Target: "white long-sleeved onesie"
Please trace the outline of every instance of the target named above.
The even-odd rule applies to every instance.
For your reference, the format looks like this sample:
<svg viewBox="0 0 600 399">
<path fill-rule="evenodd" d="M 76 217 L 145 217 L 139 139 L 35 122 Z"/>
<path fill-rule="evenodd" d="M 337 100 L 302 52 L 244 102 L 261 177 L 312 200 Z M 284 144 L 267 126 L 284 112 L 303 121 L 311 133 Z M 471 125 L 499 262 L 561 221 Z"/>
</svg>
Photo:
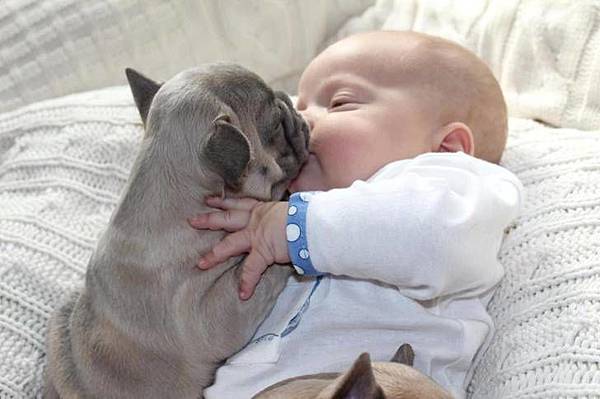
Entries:
<svg viewBox="0 0 600 399">
<path fill-rule="evenodd" d="M 514 175 L 501 167 L 461 153 L 427 153 L 412 159 L 392 162 L 381 169 L 367 181 L 356 181 L 348 188 L 312 193 L 302 193 L 290 199 L 287 235 L 290 242 L 290 255 L 298 272 L 306 275 L 291 277 L 271 313 L 259 328 L 253 340 L 218 370 L 214 385 L 204 391 L 206 399 L 248 398 L 273 383 L 298 375 L 345 370 L 361 352 L 370 352 L 372 360 L 388 361 L 402 343 L 410 343 L 415 351 L 415 367 L 431 377 L 459 398 L 464 398 L 474 358 L 488 345 L 493 333 L 493 323 L 485 310 L 495 286 L 504 274 L 497 257 L 504 230 L 517 215 L 522 199 L 522 185 Z"/>
</svg>

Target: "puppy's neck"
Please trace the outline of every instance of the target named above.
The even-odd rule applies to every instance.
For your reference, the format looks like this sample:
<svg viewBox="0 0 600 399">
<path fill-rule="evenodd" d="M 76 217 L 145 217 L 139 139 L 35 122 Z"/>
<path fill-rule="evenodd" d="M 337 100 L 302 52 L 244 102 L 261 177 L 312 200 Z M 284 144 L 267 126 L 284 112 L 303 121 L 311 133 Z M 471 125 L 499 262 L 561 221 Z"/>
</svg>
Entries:
<svg viewBox="0 0 600 399">
<path fill-rule="evenodd" d="M 165 266 L 165 262 L 172 263 L 181 263 L 182 259 L 195 258 L 209 246 L 215 244 L 224 234 L 220 232 L 196 231 L 188 225 L 187 218 L 210 210 L 204 203 L 204 197 L 212 193 L 204 188 L 209 177 L 203 175 L 192 153 L 182 153 L 175 157 L 169 157 L 169 154 L 155 154 L 156 143 L 152 144 L 152 139 L 145 139 L 131 172 L 129 179 L 108 227 L 107 234 L 117 241 L 124 240 L 130 243 L 135 242 L 134 246 L 127 246 L 127 255 L 141 258 L 140 262 L 148 266 Z M 118 245 L 110 245 L 113 251 Z M 211 188 L 219 185 L 212 183 Z M 132 254 L 133 248 L 138 249 Z M 192 251 L 185 254 L 185 250 Z"/>
</svg>

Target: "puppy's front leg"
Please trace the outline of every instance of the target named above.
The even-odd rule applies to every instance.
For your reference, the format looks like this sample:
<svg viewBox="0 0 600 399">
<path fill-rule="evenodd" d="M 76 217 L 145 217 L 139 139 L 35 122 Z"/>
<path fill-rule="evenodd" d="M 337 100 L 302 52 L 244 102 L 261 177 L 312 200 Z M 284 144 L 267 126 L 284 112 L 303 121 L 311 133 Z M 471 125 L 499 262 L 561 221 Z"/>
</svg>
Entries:
<svg viewBox="0 0 600 399">
<path fill-rule="evenodd" d="M 223 345 L 222 352 L 226 358 L 232 355 L 243 347 L 251 338 L 260 324 L 266 317 L 273 307 L 278 296 L 283 289 L 288 278 L 292 272 L 292 268 L 288 265 L 273 265 L 266 270 L 256 288 L 254 295 L 246 301 L 239 300 L 239 289 L 241 270 L 241 264 L 230 269 L 218 279 L 203 299 L 200 312 L 203 321 L 212 321 L 206 325 L 208 336 L 212 337 L 211 344 Z M 215 342 L 215 337 L 223 336 L 223 329 L 227 330 L 227 342 Z"/>
<path fill-rule="evenodd" d="M 288 265 L 273 265 L 264 273 L 252 297 L 245 301 L 240 300 L 238 292 L 240 282 L 241 264 L 231 267 L 217 278 L 209 288 L 202 289 L 202 282 L 206 282 L 201 273 L 219 272 L 219 266 L 211 270 L 203 271 L 188 283 L 182 298 L 177 305 L 177 320 L 187 336 L 186 350 L 189 354 L 196 353 L 192 362 L 204 364 L 198 384 L 202 388 L 209 386 L 212 382 L 217 367 L 247 344 L 273 307 L 278 296 L 283 289 L 293 269 Z"/>
</svg>

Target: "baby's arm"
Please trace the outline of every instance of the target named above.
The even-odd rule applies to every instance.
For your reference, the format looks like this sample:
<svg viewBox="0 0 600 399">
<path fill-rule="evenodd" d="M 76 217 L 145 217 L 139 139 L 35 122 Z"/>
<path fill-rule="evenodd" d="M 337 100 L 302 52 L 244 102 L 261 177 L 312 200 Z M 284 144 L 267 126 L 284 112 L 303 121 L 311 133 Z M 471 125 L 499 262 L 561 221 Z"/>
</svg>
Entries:
<svg viewBox="0 0 600 399">
<path fill-rule="evenodd" d="M 496 284 L 504 273 L 496 258 L 503 236 L 504 229 L 517 216 L 522 194 L 522 185 L 513 174 L 495 165 L 482 163 L 463 155 L 428 154 L 417 158 L 396 173 L 393 165 L 382 173 L 389 175 L 374 182 L 356 181 L 351 187 L 290 198 L 290 208 L 295 207 L 306 214 L 295 222 L 305 234 L 290 253 L 291 261 L 304 269 L 304 274 L 328 273 L 366 279 L 374 279 L 397 286 L 403 294 L 416 299 L 425 300 L 444 295 L 463 293 L 474 294 L 483 292 Z M 303 196 L 309 201 L 302 201 Z"/>
<path fill-rule="evenodd" d="M 224 210 L 202 215 L 190 221 L 197 228 L 225 229 L 231 233 L 202 258 L 200 266 L 207 269 L 232 256 L 248 252 L 242 275 L 242 298 L 248 298 L 265 268 L 271 264 L 292 261 L 299 273 L 309 275 L 328 273 L 375 280 L 395 285 L 407 296 L 423 300 L 449 294 L 462 293 L 472 295 L 486 290 L 496 284 L 504 273 L 496 258 L 505 227 L 517 216 L 522 194 L 522 185 L 513 174 L 495 165 L 476 160 L 464 155 L 424 154 L 400 168 L 390 164 L 374 182 L 358 181 L 348 188 L 312 193 L 300 193 L 292 196 L 289 202 L 261 202 L 251 199 L 211 199 L 209 204 Z"/>
</svg>

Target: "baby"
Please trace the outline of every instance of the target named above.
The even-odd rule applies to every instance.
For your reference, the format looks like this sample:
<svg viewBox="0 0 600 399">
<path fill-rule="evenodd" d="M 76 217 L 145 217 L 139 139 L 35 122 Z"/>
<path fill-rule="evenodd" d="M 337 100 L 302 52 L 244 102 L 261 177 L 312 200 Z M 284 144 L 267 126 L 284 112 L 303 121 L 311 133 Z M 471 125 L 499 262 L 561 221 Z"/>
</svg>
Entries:
<svg viewBox="0 0 600 399">
<path fill-rule="evenodd" d="M 199 216 L 190 222 L 196 228 L 223 229 L 232 232 L 199 261 L 199 267 L 207 269 L 234 255 L 249 253 L 244 262 L 239 297 L 249 298 L 263 271 L 271 264 L 291 262 L 296 270 L 268 318 L 261 324 L 252 341 L 218 370 L 214 385 L 203 392 L 206 398 L 248 398 L 273 383 L 293 376 L 345 370 L 361 352 L 369 352 L 374 361 L 388 361 L 402 343 L 410 343 L 416 354 L 414 367 L 431 377 L 458 398 L 463 398 L 475 358 L 485 350 L 493 334 L 493 323 L 485 308 L 504 272 L 496 257 L 506 228 L 518 214 L 523 186 L 513 174 L 498 165 L 507 137 L 507 110 L 498 84 L 485 64 L 469 51 L 449 41 L 419 33 L 378 31 L 355 35 L 331 45 L 308 65 L 299 82 L 297 108 L 310 126 L 310 158 L 291 185 L 289 202 L 261 202 L 247 198 L 208 198 L 208 204 L 221 210 Z"/>
</svg>

